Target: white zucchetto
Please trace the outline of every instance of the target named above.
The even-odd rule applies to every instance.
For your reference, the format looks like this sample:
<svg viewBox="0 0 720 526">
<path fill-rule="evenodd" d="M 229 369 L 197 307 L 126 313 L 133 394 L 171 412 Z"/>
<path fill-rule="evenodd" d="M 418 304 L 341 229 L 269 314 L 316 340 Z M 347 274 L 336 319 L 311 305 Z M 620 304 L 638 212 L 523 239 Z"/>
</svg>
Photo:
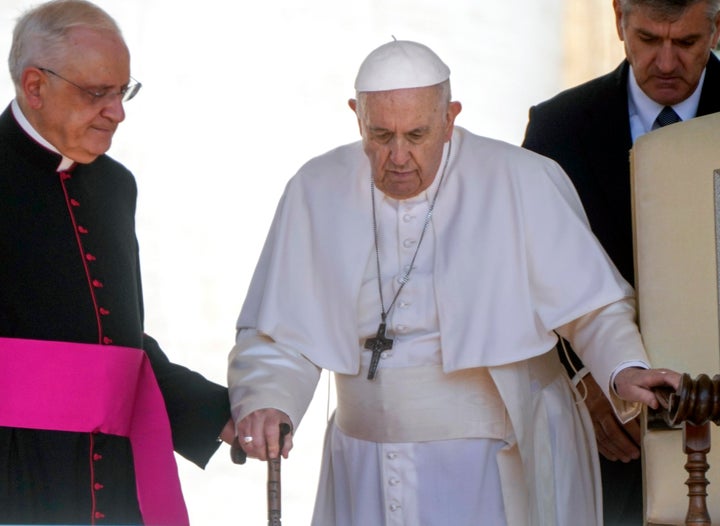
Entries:
<svg viewBox="0 0 720 526">
<path fill-rule="evenodd" d="M 424 87 L 438 84 L 448 80 L 450 73 L 450 69 L 431 49 L 422 44 L 410 41 L 402 41 L 394 40 L 381 46 L 370 53 L 360 66 L 355 83 L 356 92 L 369 92 Z"/>
</svg>

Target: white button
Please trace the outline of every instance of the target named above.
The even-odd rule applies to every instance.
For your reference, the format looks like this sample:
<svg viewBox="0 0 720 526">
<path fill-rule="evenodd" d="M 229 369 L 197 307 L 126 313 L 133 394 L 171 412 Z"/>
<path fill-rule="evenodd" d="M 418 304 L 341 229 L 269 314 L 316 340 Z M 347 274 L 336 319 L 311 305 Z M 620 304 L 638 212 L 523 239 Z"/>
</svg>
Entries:
<svg viewBox="0 0 720 526">
<path fill-rule="evenodd" d="M 416 240 L 414 239 L 405 239 L 403 242 L 403 246 L 406 248 L 410 248 L 414 246 L 416 244 Z"/>
<path fill-rule="evenodd" d="M 402 301 L 398 304 L 398 307 L 404 309 L 408 308 L 411 304 L 410 302 Z"/>
<path fill-rule="evenodd" d="M 391 486 L 395 486 L 399 484 L 400 482 L 400 480 L 396 478 L 392 478 L 388 481 Z"/>
<path fill-rule="evenodd" d="M 398 504 L 391 504 L 389 508 L 390 510 L 390 511 L 394 512 L 400 509 L 402 507 Z"/>
<path fill-rule="evenodd" d="M 407 223 L 412 221 L 412 220 L 416 217 L 410 214 L 405 214 L 403 217 L 403 221 Z"/>
<path fill-rule="evenodd" d="M 397 458 L 397 453 L 391 452 L 386 455 L 386 456 L 389 460 L 393 460 Z"/>
<path fill-rule="evenodd" d="M 382 359 L 386 359 L 392 356 L 392 353 L 388 351 L 383 351 L 380 356 Z"/>
<path fill-rule="evenodd" d="M 407 328 L 405 325 L 397 325 L 396 328 L 396 332 L 406 332 Z"/>
</svg>

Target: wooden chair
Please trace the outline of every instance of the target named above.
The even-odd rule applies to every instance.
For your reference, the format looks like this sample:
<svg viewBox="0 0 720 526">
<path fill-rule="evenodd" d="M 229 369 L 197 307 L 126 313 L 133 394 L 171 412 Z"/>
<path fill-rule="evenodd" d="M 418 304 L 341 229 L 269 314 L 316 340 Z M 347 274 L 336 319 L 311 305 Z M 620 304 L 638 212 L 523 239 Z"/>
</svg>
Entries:
<svg viewBox="0 0 720 526">
<path fill-rule="evenodd" d="M 684 380 L 687 390 L 691 378 L 720 372 L 720 315 L 718 285 L 720 250 L 720 113 L 661 128 L 638 139 L 631 151 L 633 219 L 639 323 L 652 364 L 688 374 Z M 662 418 L 646 414 L 643 420 L 643 458 L 645 525 L 685 525 L 690 501 L 697 500 L 707 488 L 709 495 L 705 501 L 713 525 L 720 525 L 720 429 L 707 421 L 701 425 L 683 423 L 682 419 Z M 710 467 L 705 485 L 698 455 L 705 455 Z M 674 400 L 676 411 L 680 402 L 687 405 L 689 396 L 676 393 Z M 692 454 L 692 473 L 685 468 L 689 458 L 685 448 Z M 693 519 L 688 524 L 711 524 Z M 687 484 L 693 494 L 689 499 Z"/>
</svg>

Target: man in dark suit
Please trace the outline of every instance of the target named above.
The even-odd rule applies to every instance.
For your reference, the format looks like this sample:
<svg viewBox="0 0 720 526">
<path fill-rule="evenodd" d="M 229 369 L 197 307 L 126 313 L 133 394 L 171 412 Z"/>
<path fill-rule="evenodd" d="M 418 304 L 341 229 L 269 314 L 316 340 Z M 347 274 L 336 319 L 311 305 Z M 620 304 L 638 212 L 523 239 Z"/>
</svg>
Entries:
<svg viewBox="0 0 720 526">
<path fill-rule="evenodd" d="M 629 152 L 636 138 L 660 125 L 720 111 L 720 63 L 711 50 L 717 46 L 720 33 L 720 0 L 613 0 L 618 36 L 624 42 L 626 58 L 614 71 L 561 93 L 551 99 L 531 108 L 523 146 L 556 160 L 568 174 L 576 186 L 594 232 L 624 277 L 634 283 Z M 642 485 L 639 444 L 640 428 L 635 420 L 624 426 L 617 421 L 608 403 L 591 376 L 587 375 L 584 379 L 588 392 L 586 401 L 593 420 L 601 456 L 605 517 L 607 525 L 642 524 Z M 664 108 L 672 108 L 676 115 L 660 124 L 654 121 Z M 583 375 L 582 363 L 571 353 L 572 365 L 566 364 L 571 374 L 578 370 Z"/>
</svg>

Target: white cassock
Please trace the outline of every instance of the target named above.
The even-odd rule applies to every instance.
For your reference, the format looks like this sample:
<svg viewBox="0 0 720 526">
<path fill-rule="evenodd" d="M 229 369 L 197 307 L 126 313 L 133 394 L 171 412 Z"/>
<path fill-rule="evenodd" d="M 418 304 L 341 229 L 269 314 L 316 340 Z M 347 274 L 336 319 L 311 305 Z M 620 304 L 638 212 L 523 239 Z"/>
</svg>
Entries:
<svg viewBox="0 0 720 526">
<path fill-rule="evenodd" d="M 238 420 L 258 409 L 272 407 L 286 412 L 297 427 L 311 399 L 322 367 L 337 373 L 338 408 L 327 430 L 322 470 L 313 524 L 318 525 L 602 525 L 597 451 L 591 422 L 557 358 L 555 330 L 571 341 L 625 421 L 637 414 L 639 407 L 623 403 L 609 389 L 611 376 L 624 364 L 647 361 L 634 320 L 632 289 L 623 281 L 592 234 L 572 184 L 554 162 L 508 144 L 479 137 L 457 127 L 443 155 L 450 155 L 446 176 L 441 182 L 442 165 L 431 187 L 414 198 L 398 201 L 376 191 L 381 278 L 385 308 L 389 307 L 415 251 L 430 203 L 438 190 L 438 201 L 411 273 L 388 318 L 388 335 L 395 339 L 392 349 L 383 353 L 376 380 L 365 380 L 371 353 L 362 347 L 366 338 L 374 336 L 381 316 L 373 232 L 369 165 L 359 142 L 344 146 L 308 162 L 289 183 L 281 201 L 239 319 L 237 343 L 230 356 L 228 379 L 234 418 Z"/>
</svg>

